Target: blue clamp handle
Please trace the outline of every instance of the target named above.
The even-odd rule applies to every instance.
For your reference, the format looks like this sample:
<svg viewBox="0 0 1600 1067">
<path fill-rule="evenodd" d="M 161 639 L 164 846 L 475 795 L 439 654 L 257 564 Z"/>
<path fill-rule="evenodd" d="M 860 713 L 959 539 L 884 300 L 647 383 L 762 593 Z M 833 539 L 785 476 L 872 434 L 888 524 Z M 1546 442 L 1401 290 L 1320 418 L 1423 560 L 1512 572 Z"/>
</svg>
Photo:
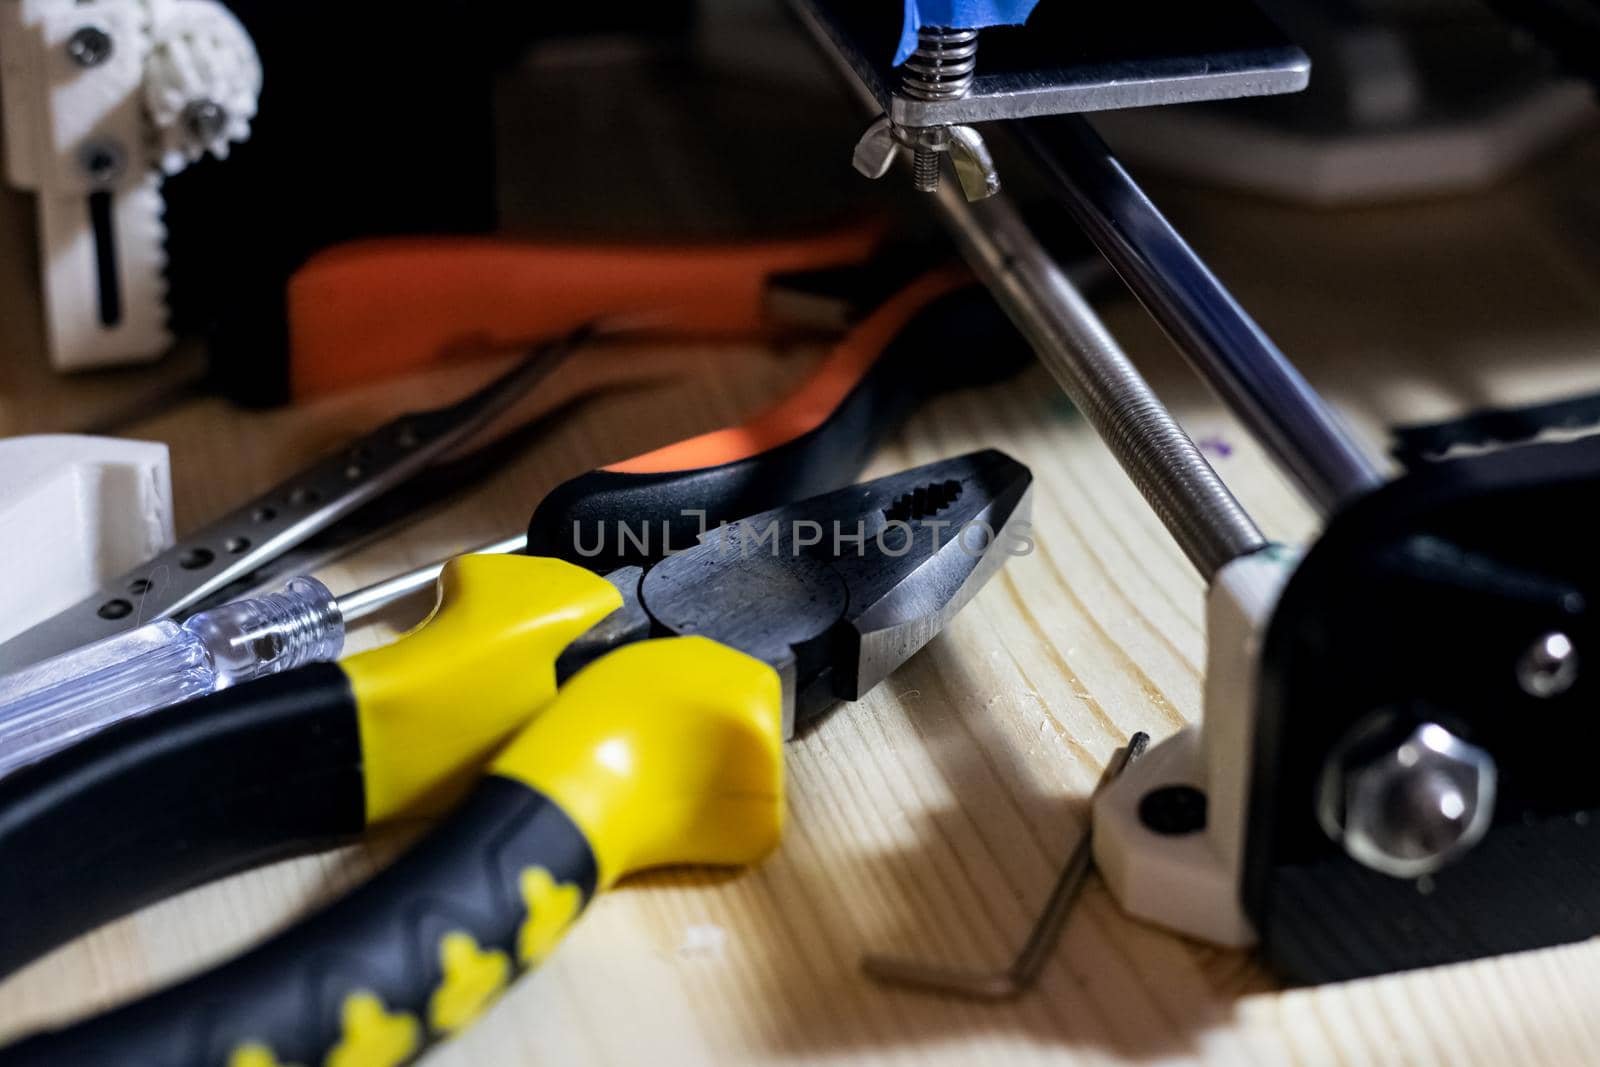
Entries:
<svg viewBox="0 0 1600 1067">
<path fill-rule="evenodd" d="M 1000 25 L 1019 25 L 1026 22 L 1039 0 L 905 0 L 905 20 L 899 47 L 894 59 L 894 65 L 901 65 L 916 50 L 918 30 L 923 26 L 979 29 Z"/>
</svg>

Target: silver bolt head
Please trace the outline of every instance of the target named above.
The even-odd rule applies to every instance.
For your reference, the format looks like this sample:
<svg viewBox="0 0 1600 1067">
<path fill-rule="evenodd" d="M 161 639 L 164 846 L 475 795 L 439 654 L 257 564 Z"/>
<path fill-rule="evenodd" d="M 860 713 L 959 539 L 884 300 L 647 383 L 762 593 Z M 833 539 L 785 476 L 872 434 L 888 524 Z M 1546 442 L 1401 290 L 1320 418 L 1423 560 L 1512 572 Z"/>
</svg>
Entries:
<svg viewBox="0 0 1600 1067">
<path fill-rule="evenodd" d="M 85 69 L 100 66 L 111 58 L 115 50 L 114 39 L 105 31 L 95 26 L 84 26 L 75 31 L 69 38 L 66 45 L 67 56 L 77 65 Z"/>
<path fill-rule="evenodd" d="M 1550 699 L 1566 693 L 1577 680 L 1580 664 L 1577 652 L 1570 638 L 1564 633 L 1556 631 L 1543 635 L 1529 647 L 1517 663 L 1517 680 L 1524 693 L 1538 699 Z"/>
<path fill-rule="evenodd" d="M 85 173 L 96 186 L 108 186 L 117 181 L 125 172 L 127 165 L 127 155 L 122 146 L 111 139 L 87 142 L 79 152 L 79 161 Z"/>
<path fill-rule="evenodd" d="M 1369 868 L 1399 878 L 1414 878 L 1433 873 L 1478 844 L 1492 823 L 1498 772 L 1492 757 L 1483 749 L 1462 740 L 1440 724 L 1424 722 L 1395 747 L 1343 770 L 1344 810 L 1339 838 L 1348 855 Z"/>
<path fill-rule="evenodd" d="M 230 117 L 226 109 L 214 100 L 202 98 L 190 102 L 183 110 L 181 120 L 185 131 L 190 138 L 199 145 L 209 145 L 225 133 Z"/>
</svg>

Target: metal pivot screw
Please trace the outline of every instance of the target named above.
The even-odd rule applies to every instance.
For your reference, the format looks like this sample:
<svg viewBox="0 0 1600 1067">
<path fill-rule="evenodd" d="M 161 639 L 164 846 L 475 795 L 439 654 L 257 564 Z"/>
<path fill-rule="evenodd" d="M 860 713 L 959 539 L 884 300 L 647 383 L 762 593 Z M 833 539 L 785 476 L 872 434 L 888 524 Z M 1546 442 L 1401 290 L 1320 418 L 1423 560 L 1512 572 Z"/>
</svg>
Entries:
<svg viewBox="0 0 1600 1067">
<path fill-rule="evenodd" d="M 226 109 L 214 100 L 203 98 L 192 101 L 183 109 L 181 120 L 185 132 L 198 144 L 205 145 L 217 140 L 226 130 L 230 117 Z"/>
<path fill-rule="evenodd" d="M 69 38 L 66 45 L 67 56 L 78 66 L 87 69 L 101 65 L 110 59 L 114 51 L 114 39 L 105 31 L 95 26 L 84 26 L 75 31 Z"/>
<path fill-rule="evenodd" d="M 85 144 L 80 153 L 80 163 L 85 173 L 94 184 L 101 186 L 109 185 L 118 179 L 125 170 L 127 162 L 126 154 L 121 145 L 114 141 L 100 140 Z"/>
<path fill-rule="evenodd" d="M 1087 826 L 1069 855 L 1045 905 L 1029 933 L 1026 942 L 1009 966 L 999 971 L 947 967 L 870 954 L 862 959 L 863 972 L 879 983 L 994 1002 L 1013 999 L 1035 985 L 1057 943 L 1074 904 L 1093 866 L 1092 837 Z M 1151 738 L 1141 731 L 1133 735 L 1125 748 L 1112 758 L 1096 788 L 1097 794 L 1146 752 Z"/>
<path fill-rule="evenodd" d="M 1544 634 L 1526 650 L 1517 664 L 1517 680 L 1523 692 L 1536 699 L 1550 699 L 1561 695 L 1570 690 L 1577 678 L 1579 670 L 1579 658 L 1571 640 L 1565 633 L 1557 631 Z"/>
<path fill-rule="evenodd" d="M 1319 784 L 1318 814 L 1325 830 L 1357 863 L 1397 878 L 1415 878 L 1435 872 L 1479 842 L 1492 822 L 1498 771 L 1488 751 L 1466 742 L 1438 723 L 1425 721 L 1391 747 L 1371 747 L 1371 732 L 1359 730 L 1357 739 L 1333 752 Z"/>
<path fill-rule="evenodd" d="M 986 144 L 977 130 L 965 125 L 899 126 L 884 115 L 870 127 L 857 145 L 853 161 L 857 170 L 870 178 L 881 178 L 889 170 L 900 147 L 911 152 L 913 186 L 923 192 L 936 192 L 940 185 L 941 157 L 949 154 L 964 194 L 973 202 L 998 194 L 1001 183 Z M 969 95 L 975 76 L 978 30 L 923 27 L 919 32 L 919 48 L 905 61 L 900 92 L 907 98 L 929 102 L 957 100 Z"/>
</svg>

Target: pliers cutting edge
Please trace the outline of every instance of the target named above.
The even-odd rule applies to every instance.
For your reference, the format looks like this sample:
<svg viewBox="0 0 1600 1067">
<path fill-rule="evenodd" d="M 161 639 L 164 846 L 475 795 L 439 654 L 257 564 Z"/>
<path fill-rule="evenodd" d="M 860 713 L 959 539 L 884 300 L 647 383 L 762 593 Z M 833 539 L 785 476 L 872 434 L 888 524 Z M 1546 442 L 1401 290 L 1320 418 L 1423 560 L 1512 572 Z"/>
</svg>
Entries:
<svg viewBox="0 0 1600 1067">
<path fill-rule="evenodd" d="M 775 846 L 782 819 L 781 741 L 837 700 L 856 700 L 927 643 L 1012 553 L 1026 549 L 1032 475 L 1007 455 L 972 453 L 771 510 L 708 531 L 695 545 L 648 567 L 624 566 L 604 577 L 550 558 L 463 556 L 446 569 L 439 617 L 389 647 L 248 684 L 114 729 L 0 782 L 0 912 L 21 918 L 0 932 L 0 974 L 103 921 L 197 881 L 435 806 L 465 792 L 476 769 L 498 753 L 461 808 L 400 862 L 326 911 L 219 969 L 95 1019 L 0 1050 L 0 1064 L 400 1065 L 467 1024 L 524 968 L 537 964 L 596 893 L 633 871 L 668 863 L 748 864 Z M 480 637 L 511 628 L 491 653 Z"/>
</svg>

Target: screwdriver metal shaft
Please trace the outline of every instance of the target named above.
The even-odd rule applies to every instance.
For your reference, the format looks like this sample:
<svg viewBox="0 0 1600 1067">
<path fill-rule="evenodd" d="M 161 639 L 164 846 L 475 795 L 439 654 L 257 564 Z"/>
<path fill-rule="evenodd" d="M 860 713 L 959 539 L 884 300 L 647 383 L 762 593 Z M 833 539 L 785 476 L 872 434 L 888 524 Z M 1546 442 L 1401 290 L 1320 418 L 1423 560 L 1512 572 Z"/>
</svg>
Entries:
<svg viewBox="0 0 1600 1067">
<path fill-rule="evenodd" d="M 391 605 L 432 587 L 448 560 L 439 560 L 356 590 L 338 598 L 337 605 L 347 627 L 371 617 Z M 522 552 L 527 546 L 526 531 L 515 536 L 468 550 L 467 554 L 497 554 Z"/>
</svg>

